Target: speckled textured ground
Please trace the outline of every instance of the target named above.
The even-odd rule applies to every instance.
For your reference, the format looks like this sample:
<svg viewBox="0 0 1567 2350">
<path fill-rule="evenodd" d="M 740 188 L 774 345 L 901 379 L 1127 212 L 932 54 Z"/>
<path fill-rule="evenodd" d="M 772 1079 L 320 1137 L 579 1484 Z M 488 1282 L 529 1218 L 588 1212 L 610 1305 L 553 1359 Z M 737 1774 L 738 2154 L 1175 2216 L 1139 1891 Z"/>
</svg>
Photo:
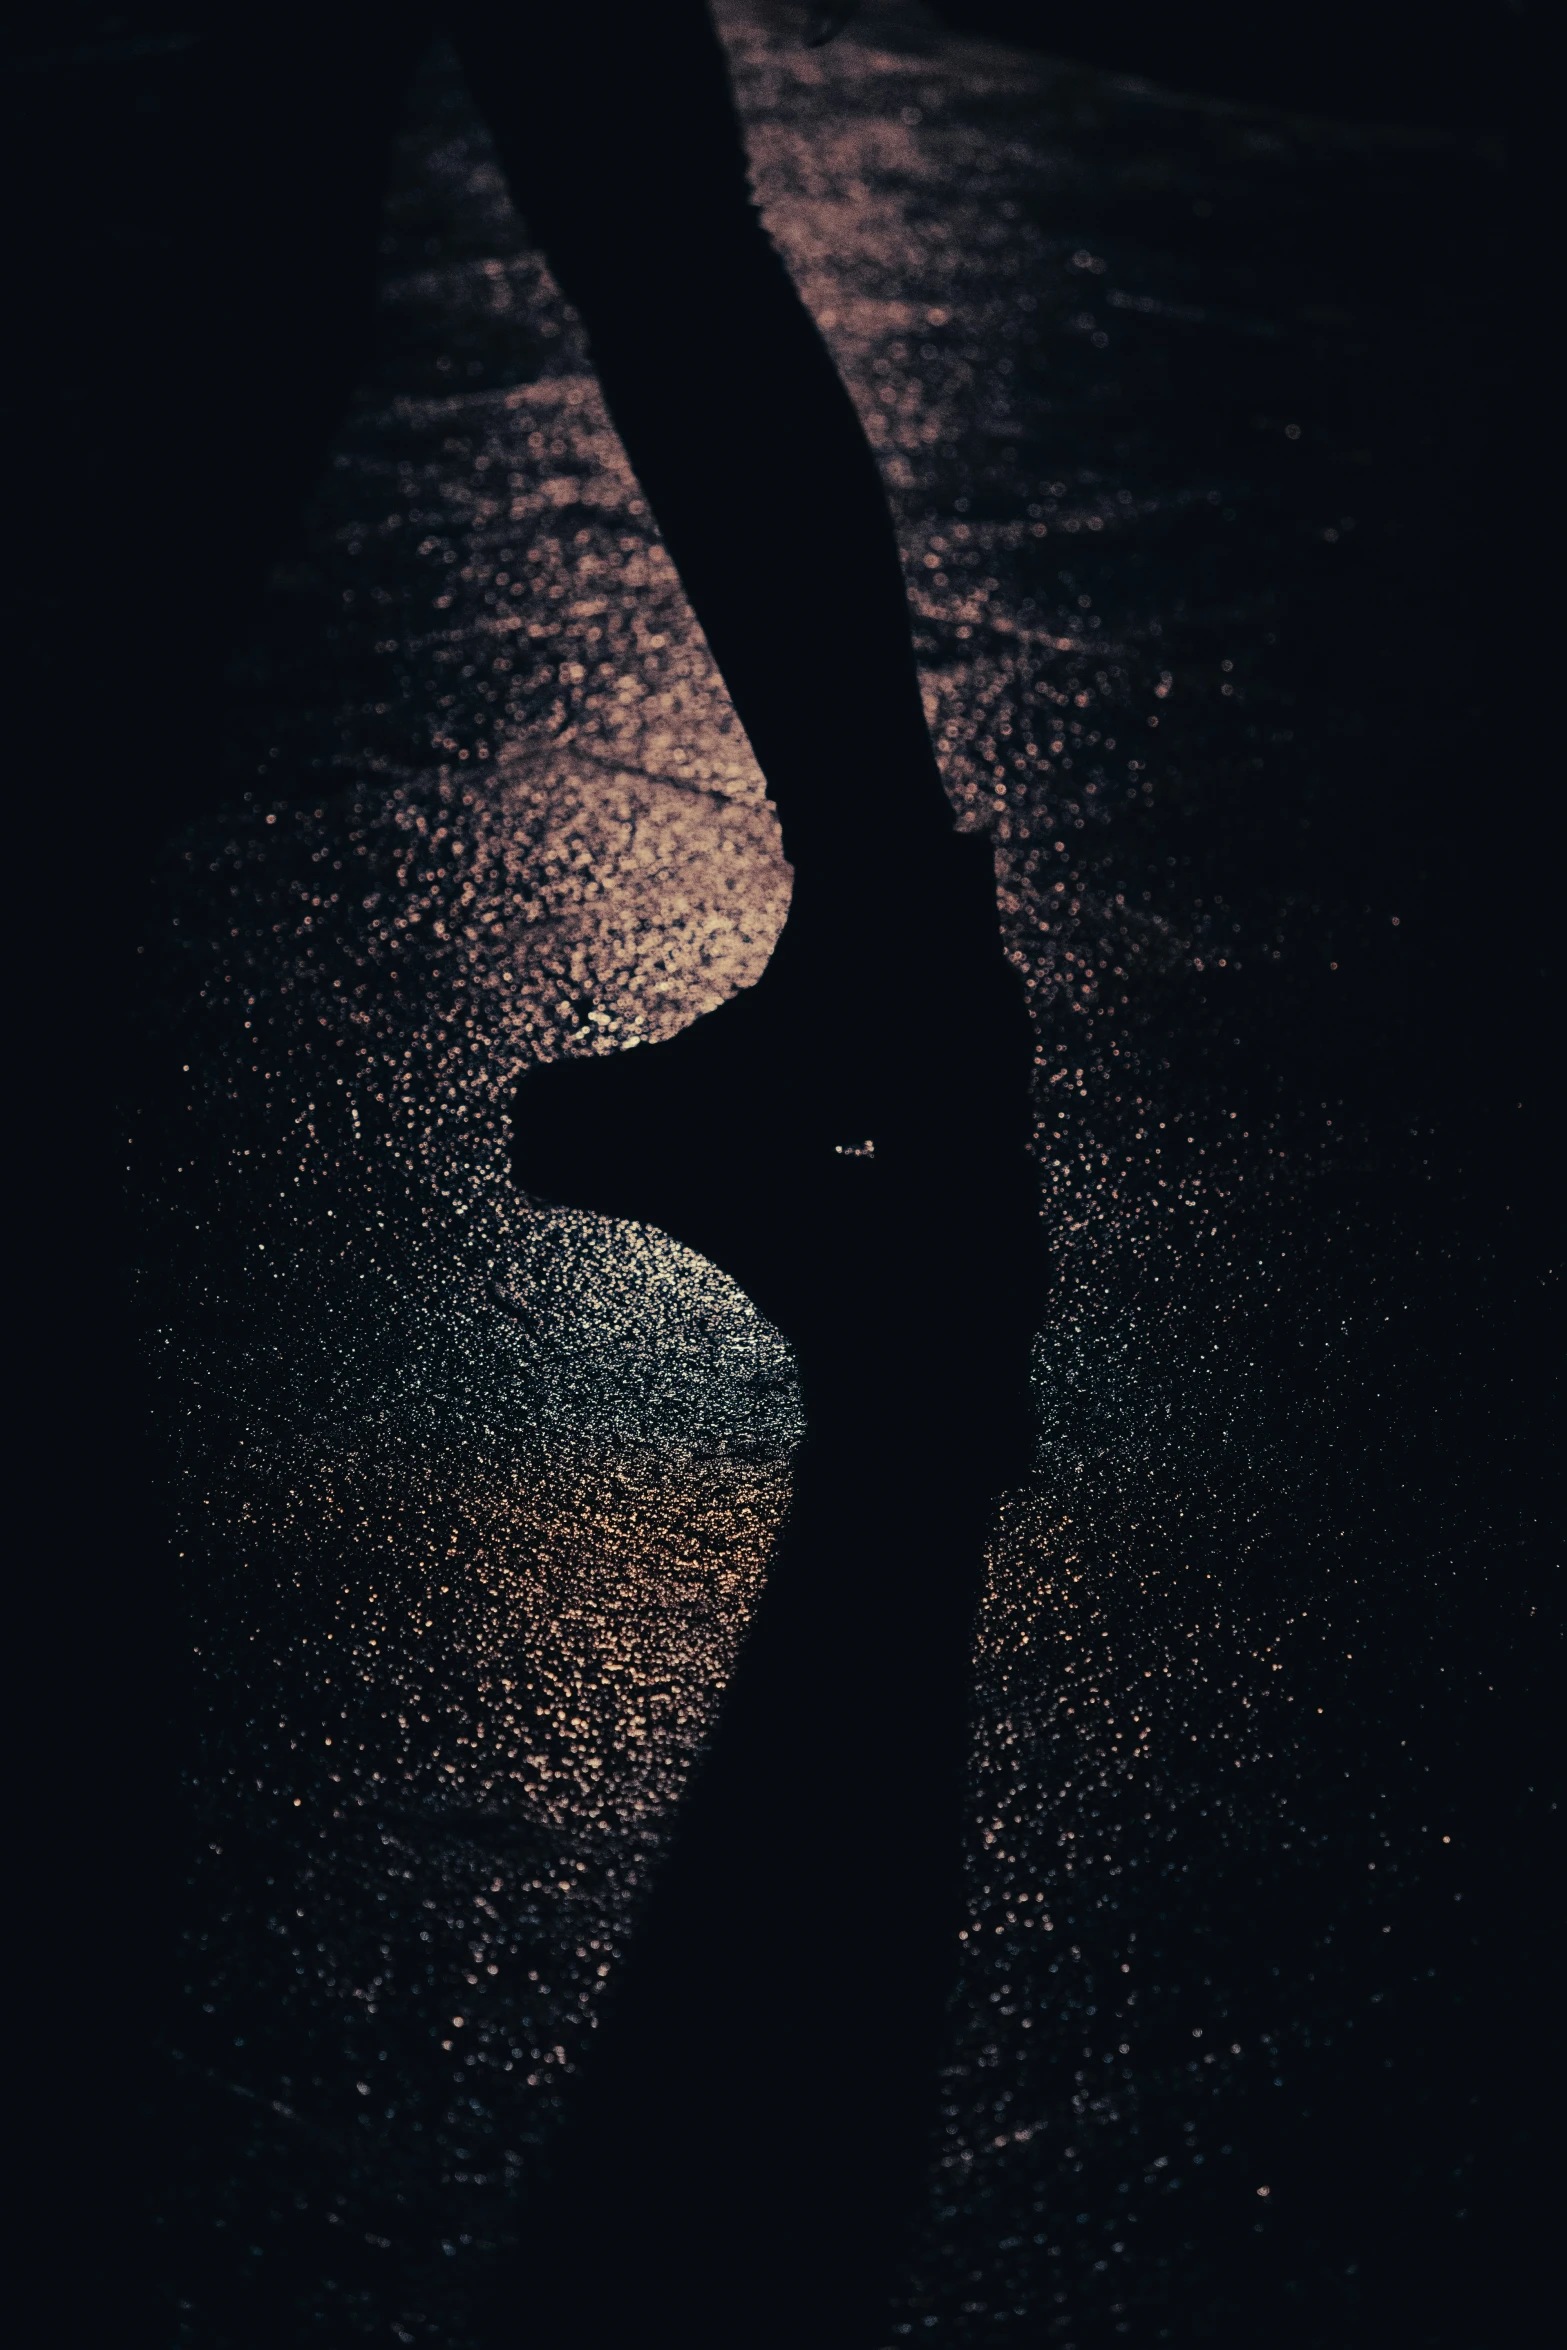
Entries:
<svg viewBox="0 0 1567 2350">
<path fill-rule="evenodd" d="M 1037 1015 L 1039 1181 L 1057 1277 L 1039 1353 L 1036 1475 L 1002 1503 L 977 1651 L 970 1920 L 931 2200 L 887 2342 L 1480 2342 L 1484 2297 L 1452 2244 L 1509 2195 L 1491 2156 L 1510 2126 L 1490 2042 L 1509 1853 L 1528 1849 L 1533 1506 L 1513 1475 L 1535 1412 L 1518 1304 L 1538 1270 L 1507 1224 L 1525 1106 L 1481 1065 L 1506 952 L 1467 895 L 1466 828 L 1501 801 L 1442 545 L 1480 540 L 1494 159 L 1461 143 L 1203 107 L 935 32 L 888 5 L 822 53 L 790 47 L 737 4 L 722 10 L 763 204 L 881 452 L 909 569 L 930 709 L 960 822 L 996 837 L 1002 909 Z M 465 2279 L 528 2186 L 765 1573 L 800 1423 L 788 1351 L 729 1282 L 655 1234 L 531 1210 L 507 1184 L 504 1128 L 517 1075 L 537 1058 L 670 1031 L 762 968 L 789 884 L 756 771 L 606 419 L 574 325 L 529 249 L 459 85 L 438 59 L 421 79 L 388 216 L 378 356 L 232 685 L 221 813 L 175 844 L 153 937 L 186 1099 L 149 1191 L 159 1382 L 182 1442 L 184 1551 L 210 1708 L 182 2055 L 204 2156 L 169 2218 L 182 2240 L 180 2341 L 241 2340 L 251 2276 L 279 2269 L 299 2339 L 463 2342 Z"/>
</svg>

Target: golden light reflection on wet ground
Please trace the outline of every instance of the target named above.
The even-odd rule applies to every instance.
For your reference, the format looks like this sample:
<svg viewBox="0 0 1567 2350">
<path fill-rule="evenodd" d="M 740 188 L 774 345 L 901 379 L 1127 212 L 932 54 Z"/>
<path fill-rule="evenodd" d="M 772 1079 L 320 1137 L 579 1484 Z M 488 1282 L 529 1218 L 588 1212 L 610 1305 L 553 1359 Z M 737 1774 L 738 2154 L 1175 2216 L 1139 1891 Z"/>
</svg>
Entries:
<svg viewBox="0 0 1567 2350">
<path fill-rule="evenodd" d="M 185 1555 L 212 1707 L 186 2059 L 231 2118 L 187 2227 L 293 2246 L 337 2335 L 460 2343 L 467 2257 L 507 2234 L 765 1576 L 800 1423 L 788 1351 L 729 1281 L 656 1234 L 530 1209 L 507 1180 L 505 1122 L 517 1074 L 536 1059 L 668 1032 L 761 970 L 789 889 L 762 786 L 607 421 L 572 320 L 529 250 L 454 80 L 427 76 L 391 203 L 381 359 L 235 683 L 228 808 L 171 859 L 160 936 L 188 1138 L 161 1173 L 153 1260 L 165 1397 L 184 1440 Z M 1398 997 L 1408 928 L 1391 867 L 1277 859 L 1272 809 L 1299 845 L 1353 726 L 1322 717 L 1310 751 L 1275 594 L 1279 569 L 1333 560 L 1352 534 L 1342 473 L 1297 479 L 1298 406 L 1355 371 L 1310 311 L 1314 261 L 1269 287 L 1165 226 L 1437 168 L 1397 145 L 1176 108 L 876 9 L 831 52 L 789 50 L 736 5 L 723 11 L 766 212 L 867 416 L 899 514 L 932 716 L 959 820 L 998 839 L 1002 910 L 1039 1022 L 1038 1155 L 1059 1286 L 1038 1362 L 1038 1474 L 1003 1505 L 979 1642 L 971 1914 L 929 2226 L 888 2339 L 1166 2340 L 1191 2206 L 1248 2276 L 1272 2104 L 1384 1999 L 1337 1961 L 1432 1906 L 1442 1827 L 1408 1808 L 1427 1760 L 1386 1594 L 1433 1622 L 1478 1504 L 1424 1498 L 1398 1283 L 1426 1243 L 1397 1233 L 1368 1272 L 1355 1232 L 1420 1155 L 1334 1109 L 1319 1070 L 1255 1073 L 1273 1023 L 1354 1041 L 1339 965 L 1369 1007 Z M 1149 416 L 1241 375 L 1239 417 L 1161 445 Z M 215 2306 L 232 2290 L 222 2248 L 196 2256 Z"/>
<path fill-rule="evenodd" d="M 339 795 L 308 809 L 252 808 L 183 859 L 171 885 L 191 1098 L 189 1159 L 172 1173 L 183 1229 L 165 1340 L 170 1401 L 186 1423 L 187 1560 L 218 1707 L 209 1759 L 217 1901 L 253 1892 L 259 1846 L 284 1843 L 262 1918 L 202 1936 L 217 2012 L 254 2005 L 258 1966 L 286 2038 L 303 1998 L 342 2034 L 387 2123 L 493 2075 L 518 2075 L 541 2111 L 507 2128 L 525 2146 L 552 2107 L 736 1648 L 782 1506 L 798 1416 L 788 1352 L 728 1281 L 657 1234 L 527 1210 L 506 1173 L 504 1110 L 517 1071 L 539 1050 L 658 1031 L 758 968 L 781 913 L 775 836 L 743 803 L 722 835 L 709 800 L 606 765 L 501 759 L 473 784 L 445 775 Z M 331 2110 L 343 2081 L 326 2076 L 284 2097 Z M 487 2185 L 516 2170 L 492 2148 Z"/>
<path fill-rule="evenodd" d="M 564 606 L 547 649 L 567 655 L 599 636 L 650 643 L 628 691 L 585 696 L 562 740 L 518 735 L 410 774 L 385 765 L 304 805 L 255 792 L 180 851 L 167 886 L 171 1037 L 189 1091 L 186 1151 L 168 1174 L 175 1229 L 163 1372 L 185 1434 L 186 1560 L 216 1712 L 203 1772 L 213 1833 L 197 1904 L 203 2016 L 185 2060 L 244 2091 L 318 2226 L 354 2207 L 356 2244 L 398 2243 L 415 2268 L 508 2228 L 508 2196 L 548 2128 L 735 1653 L 784 1505 L 799 1413 L 789 1352 L 729 1281 L 657 1233 L 531 1210 L 508 1178 L 506 1116 L 518 1073 L 539 1058 L 664 1034 L 760 973 L 788 903 L 775 820 L 660 548 L 585 555 L 553 534 L 547 494 L 509 499 L 503 526 L 529 526 L 539 607 Z M 634 491 L 591 384 L 576 380 L 560 399 L 567 449 L 598 516 L 614 528 Z M 465 651 L 509 643 L 470 564 L 461 629 Z M 374 2139 L 345 2191 L 341 2164 L 367 2128 Z M 297 2065 L 318 2039 L 337 2052 L 300 2080 Z"/>
</svg>

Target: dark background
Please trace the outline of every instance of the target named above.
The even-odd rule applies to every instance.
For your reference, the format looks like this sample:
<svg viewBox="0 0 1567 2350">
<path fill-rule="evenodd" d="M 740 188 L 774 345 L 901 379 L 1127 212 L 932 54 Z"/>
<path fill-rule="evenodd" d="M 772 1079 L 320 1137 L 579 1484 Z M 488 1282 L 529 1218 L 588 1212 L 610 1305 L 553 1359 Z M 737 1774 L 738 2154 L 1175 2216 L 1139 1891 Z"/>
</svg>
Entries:
<svg viewBox="0 0 1567 2350">
<path fill-rule="evenodd" d="M 1462 126 L 1501 124 L 1513 110 L 1528 18 L 1528 8 L 1511 0 L 1434 0 L 1429 7 L 1384 0 L 1362 7 L 1345 0 L 1299 9 L 1252 7 L 1239 0 L 1217 0 L 1184 10 L 1125 0 L 1083 10 L 1050 5 L 1052 0 L 939 0 L 938 15 L 956 28 L 1038 45 L 1054 55 L 1227 99 L 1268 103 L 1341 117 Z"/>
</svg>

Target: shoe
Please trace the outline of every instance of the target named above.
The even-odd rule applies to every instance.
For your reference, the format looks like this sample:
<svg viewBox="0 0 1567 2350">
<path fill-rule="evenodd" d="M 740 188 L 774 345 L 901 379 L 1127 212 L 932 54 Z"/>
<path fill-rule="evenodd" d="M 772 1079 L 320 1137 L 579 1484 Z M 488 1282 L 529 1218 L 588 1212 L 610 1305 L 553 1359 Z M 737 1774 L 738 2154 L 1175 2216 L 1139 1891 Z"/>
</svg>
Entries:
<svg viewBox="0 0 1567 2350">
<path fill-rule="evenodd" d="M 1026 1146 L 1032 1044 L 1020 981 L 1001 953 L 986 843 L 983 902 L 973 885 L 975 860 L 958 867 L 964 886 L 905 892 L 900 930 L 848 956 L 827 952 L 825 925 L 792 915 L 762 979 L 666 1041 L 546 1065 L 524 1078 L 514 1111 L 513 1176 L 533 1198 L 655 1226 L 730 1274 L 797 1349 L 810 1419 L 822 1409 L 897 1419 L 916 1440 L 964 1448 L 1002 1483 L 1026 1461 L 1028 1346 L 1039 1314 L 1038 1223 Z"/>
</svg>

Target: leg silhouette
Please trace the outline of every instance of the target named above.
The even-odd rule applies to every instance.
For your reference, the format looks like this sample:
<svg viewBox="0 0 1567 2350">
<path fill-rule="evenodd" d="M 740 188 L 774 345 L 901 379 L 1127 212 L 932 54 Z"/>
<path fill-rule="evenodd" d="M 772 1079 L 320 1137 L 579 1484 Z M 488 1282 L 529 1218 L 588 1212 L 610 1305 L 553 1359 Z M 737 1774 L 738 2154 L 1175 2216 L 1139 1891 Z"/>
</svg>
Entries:
<svg viewBox="0 0 1567 2350">
<path fill-rule="evenodd" d="M 942 2001 L 955 1952 L 970 1639 L 988 1497 L 1016 1460 L 1034 1298 L 1018 1285 L 1032 1219 L 1023 1127 L 1029 1039 L 1019 990 L 1001 955 L 988 844 L 956 839 L 923 718 L 899 559 L 881 483 L 850 400 L 755 214 L 721 53 L 701 0 L 645 9 L 592 0 L 546 20 L 485 5 L 452 9 L 449 21 L 522 209 L 587 327 L 606 397 L 763 768 L 796 874 L 792 912 L 763 980 L 671 1041 L 535 1072 L 517 1102 L 514 1169 L 532 1193 L 658 1224 L 732 1272 L 797 1345 L 809 1424 L 789 1525 L 717 1732 L 587 2073 L 549 2200 L 493 2310 L 494 2337 L 585 2350 L 638 2337 L 698 2350 L 866 2350 L 933 2119 Z"/>
<path fill-rule="evenodd" d="M 603 0 L 546 15 L 470 0 L 447 15 L 521 208 L 586 326 L 605 395 L 768 781 L 796 877 L 789 921 L 764 981 L 669 1043 L 546 1069 L 527 1080 L 517 1110 L 515 1172 L 533 1193 L 657 1223 L 726 1266 L 802 1344 L 824 1291 L 822 1254 L 839 1257 L 860 1224 L 962 1201 L 946 1239 L 974 1243 L 950 1268 L 989 1333 L 962 1350 L 971 1376 L 996 1363 L 1001 1329 L 975 1220 L 1014 1239 L 1028 1212 L 1023 1120 L 1030 1042 L 1019 986 L 1001 956 L 989 844 L 956 838 L 923 714 L 901 567 L 883 488 L 853 406 L 755 211 L 723 57 L 702 0 L 644 8 Z M 1011 1379 L 1024 1310 L 1010 1312 Z"/>
</svg>

